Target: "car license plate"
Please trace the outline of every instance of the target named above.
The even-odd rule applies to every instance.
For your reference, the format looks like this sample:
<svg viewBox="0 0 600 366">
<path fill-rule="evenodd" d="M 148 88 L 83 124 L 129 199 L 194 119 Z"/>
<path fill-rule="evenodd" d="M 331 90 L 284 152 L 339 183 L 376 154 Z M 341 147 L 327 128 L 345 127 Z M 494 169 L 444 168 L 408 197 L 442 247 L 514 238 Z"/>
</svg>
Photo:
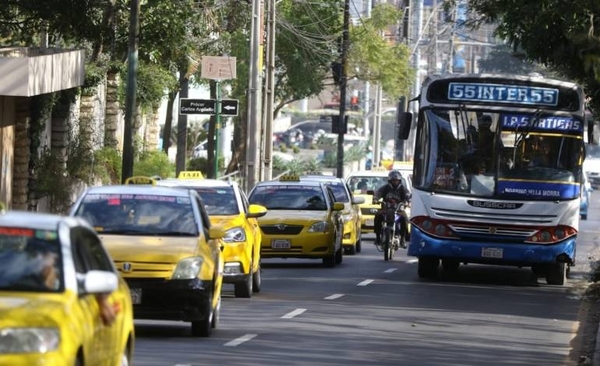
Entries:
<svg viewBox="0 0 600 366">
<path fill-rule="evenodd" d="M 501 248 L 482 248 L 482 257 L 487 258 L 503 258 L 503 249 Z"/>
<path fill-rule="evenodd" d="M 271 247 L 274 249 L 290 249 L 291 247 L 291 245 L 290 240 L 286 239 L 274 239 L 273 241 L 272 239 Z"/>
<path fill-rule="evenodd" d="M 130 289 L 130 291 L 133 305 L 134 304 L 141 304 L 142 294 L 142 289 L 136 288 L 135 288 Z"/>
<path fill-rule="evenodd" d="M 365 226 L 374 226 L 374 220 L 369 220 L 371 219 L 365 221 Z"/>
</svg>

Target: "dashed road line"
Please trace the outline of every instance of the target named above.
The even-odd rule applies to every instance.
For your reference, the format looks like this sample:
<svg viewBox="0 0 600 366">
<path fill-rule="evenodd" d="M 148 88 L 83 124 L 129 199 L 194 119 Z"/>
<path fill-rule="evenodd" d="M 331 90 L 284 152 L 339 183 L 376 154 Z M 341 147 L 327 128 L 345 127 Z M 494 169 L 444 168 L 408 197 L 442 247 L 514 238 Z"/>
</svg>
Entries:
<svg viewBox="0 0 600 366">
<path fill-rule="evenodd" d="M 223 345 L 233 347 L 237 346 L 254 338 L 258 335 L 256 334 L 247 334 L 228 342 Z"/>
<path fill-rule="evenodd" d="M 333 300 L 344 296 L 344 294 L 333 294 L 324 298 L 326 300 Z"/>
<path fill-rule="evenodd" d="M 307 309 L 298 308 L 293 311 L 286 314 L 281 317 L 283 319 L 290 319 L 305 312 Z"/>
<path fill-rule="evenodd" d="M 390 268 L 386 270 L 385 269 L 384 273 L 391 273 L 396 271 L 398 269 L 396 268 Z"/>
<path fill-rule="evenodd" d="M 366 279 L 368 280 L 365 280 L 357 284 L 357 286 L 366 286 L 373 282 L 375 280 L 370 279 Z"/>
</svg>

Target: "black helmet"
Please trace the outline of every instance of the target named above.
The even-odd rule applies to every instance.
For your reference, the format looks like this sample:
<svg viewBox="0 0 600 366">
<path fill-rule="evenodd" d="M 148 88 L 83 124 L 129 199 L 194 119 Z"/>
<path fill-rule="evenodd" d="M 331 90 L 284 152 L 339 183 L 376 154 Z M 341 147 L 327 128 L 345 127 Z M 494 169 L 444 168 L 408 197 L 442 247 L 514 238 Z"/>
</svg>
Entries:
<svg viewBox="0 0 600 366">
<path fill-rule="evenodd" d="M 396 170 L 393 170 L 389 172 L 388 177 L 388 181 L 396 180 L 401 182 L 401 176 L 400 172 Z"/>
</svg>

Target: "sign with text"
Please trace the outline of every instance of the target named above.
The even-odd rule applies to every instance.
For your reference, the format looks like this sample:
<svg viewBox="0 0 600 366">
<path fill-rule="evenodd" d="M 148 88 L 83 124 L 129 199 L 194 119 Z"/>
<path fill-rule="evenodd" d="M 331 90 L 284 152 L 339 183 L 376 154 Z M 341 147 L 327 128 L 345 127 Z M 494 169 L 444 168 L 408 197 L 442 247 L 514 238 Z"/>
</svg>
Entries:
<svg viewBox="0 0 600 366">
<path fill-rule="evenodd" d="M 201 72 L 201 77 L 208 79 L 217 80 L 236 79 L 236 57 L 231 57 L 206 56 L 202 57 Z"/>
<path fill-rule="evenodd" d="M 180 114 L 203 114 L 214 115 L 217 113 L 216 106 L 217 104 L 215 99 L 200 99 L 180 98 Z M 239 109 L 239 100 L 229 100 L 225 99 L 220 101 L 221 107 L 220 115 L 233 116 L 237 116 Z"/>
<path fill-rule="evenodd" d="M 216 110 L 216 101 L 211 99 L 200 99 L 180 98 L 180 114 L 206 114 L 211 115 L 215 114 Z"/>
</svg>

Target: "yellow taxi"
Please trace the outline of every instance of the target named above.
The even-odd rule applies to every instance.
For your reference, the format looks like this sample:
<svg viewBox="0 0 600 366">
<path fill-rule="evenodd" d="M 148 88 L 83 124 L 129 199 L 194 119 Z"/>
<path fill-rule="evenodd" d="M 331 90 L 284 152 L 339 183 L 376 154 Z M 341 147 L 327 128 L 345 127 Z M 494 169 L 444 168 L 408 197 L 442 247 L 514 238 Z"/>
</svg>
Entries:
<svg viewBox="0 0 600 366">
<path fill-rule="evenodd" d="M 320 181 L 301 180 L 299 176 L 284 176 L 279 180 L 266 181 L 257 183 L 250 193 L 248 201 L 252 204 L 258 204 L 266 207 L 268 211 L 266 215 L 258 219 L 262 234 L 261 254 L 263 258 L 304 258 L 321 259 L 326 267 L 332 267 L 343 262 L 343 249 L 342 245 L 343 225 L 341 213 L 344 209 L 344 203 L 336 201 L 332 190 Z"/>
<path fill-rule="evenodd" d="M 311 180 L 320 181 L 332 189 L 336 202 L 343 202 L 345 207 L 342 213 L 342 217 L 344 224 L 342 242 L 345 253 L 353 255 L 357 253 L 361 252 L 361 237 L 362 213 L 359 205 L 365 202 L 363 197 L 355 197 L 344 180 L 335 176 L 317 175 L 305 175 L 300 177 L 303 180 Z"/>
<path fill-rule="evenodd" d="M 157 181 L 157 185 L 193 189 L 200 195 L 212 224 L 221 226 L 225 230 L 223 255 L 224 263 L 223 281 L 234 285 L 234 292 L 236 297 L 248 298 L 261 290 L 260 244 L 262 236 L 257 219 L 265 215 L 267 211 L 264 206 L 249 204 L 246 196 L 237 183 L 228 181 L 211 179 L 204 179 L 201 172 L 181 172 L 178 179 L 169 179 Z"/>
<path fill-rule="evenodd" d="M 0 365 L 23 366 L 41 365 L 50 366 L 78 365 L 85 366 L 100 366 L 131 365 L 135 341 L 131 295 L 127 285 L 116 270 L 100 239 L 88 223 L 80 219 L 40 213 L 9 211 L 0 215 Z"/>
<path fill-rule="evenodd" d="M 84 218 L 95 228 L 130 288 L 135 318 L 191 322 L 192 336 L 209 337 L 212 329 L 217 327 L 221 302 L 221 292 L 223 280 L 223 260 L 221 249 L 224 232 L 220 226 L 212 225 L 199 195 L 193 190 L 155 186 L 157 181 L 144 177 L 132 177 L 124 185 L 104 186 L 90 188 L 80 195 L 69 215 Z"/>
<path fill-rule="evenodd" d="M 361 224 L 362 233 L 374 233 L 374 217 L 381 207 L 381 204 L 372 204 L 373 196 L 369 191 L 375 191 L 384 185 L 388 183 L 388 178 L 389 170 L 382 168 L 374 168 L 373 170 L 353 171 L 346 177 L 346 181 L 356 198 L 363 198 L 364 202 L 360 206 L 362 214 L 362 226 Z M 402 178 L 402 183 L 410 194 L 412 189 L 412 182 L 407 170 L 399 170 Z M 410 208 L 407 208 L 407 214 L 410 218 Z"/>
</svg>

